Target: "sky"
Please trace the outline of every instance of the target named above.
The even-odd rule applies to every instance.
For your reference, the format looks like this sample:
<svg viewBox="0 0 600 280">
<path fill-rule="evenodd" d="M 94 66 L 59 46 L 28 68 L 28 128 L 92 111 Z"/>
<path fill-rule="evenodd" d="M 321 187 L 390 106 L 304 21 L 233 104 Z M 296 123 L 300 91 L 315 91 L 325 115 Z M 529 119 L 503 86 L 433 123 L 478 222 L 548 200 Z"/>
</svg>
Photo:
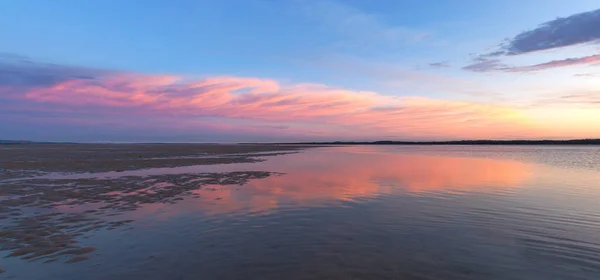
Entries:
<svg viewBox="0 0 600 280">
<path fill-rule="evenodd" d="M 89 0 L 0 0 L 0 139 L 15 140 L 96 142 L 250 142 L 366 140 L 546 139 L 600 138 L 600 5 L 597 0 L 489 0 L 439 0 L 434 2 L 414 0 L 347 1 L 309 0 L 173 0 Z"/>
</svg>

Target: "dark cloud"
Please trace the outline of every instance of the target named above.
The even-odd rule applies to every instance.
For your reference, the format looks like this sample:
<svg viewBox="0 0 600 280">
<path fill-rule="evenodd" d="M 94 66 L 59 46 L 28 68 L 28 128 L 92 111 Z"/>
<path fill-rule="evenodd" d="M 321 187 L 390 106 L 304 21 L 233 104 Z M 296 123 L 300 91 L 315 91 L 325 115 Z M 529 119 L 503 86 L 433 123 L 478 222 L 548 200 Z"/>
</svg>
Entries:
<svg viewBox="0 0 600 280">
<path fill-rule="evenodd" d="M 584 43 L 597 42 L 600 38 L 600 9 L 598 10 L 572 15 L 565 18 L 559 18 L 545 23 L 535 29 L 523 32 L 519 34 L 507 42 L 503 47 L 503 52 L 495 54 L 517 55 L 537 51 L 565 47 Z"/>
<path fill-rule="evenodd" d="M 449 63 L 447 62 L 437 62 L 433 63 L 430 63 L 429 66 L 433 68 L 446 68 L 450 67 Z"/>
<path fill-rule="evenodd" d="M 64 81 L 74 79 L 96 79 L 111 72 L 108 71 L 89 68 L 60 65 L 49 63 L 40 63 L 34 62 L 27 58 L 22 56 L 2 54 L 0 56 L 0 86 L 5 86 L 14 87 L 18 86 L 31 87 L 42 87 L 51 86 Z"/>
<path fill-rule="evenodd" d="M 473 64 L 463 67 L 464 70 L 479 72 L 503 71 L 508 72 L 531 72 L 560 67 L 585 64 L 591 64 L 600 62 L 600 55 L 594 55 L 577 58 L 568 58 L 560 60 L 556 60 L 529 66 L 509 67 L 504 64 L 497 58 L 503 56 L 513 56 L 527 54 L 533 52 L 566 47 L 587 43 L 595 43 L 600 42 L 600 9 L 592 11 L 577 14 L 564 18 L 559 18 L 542 24 L 538 27 L 521 33 L 501 44 L 500 49 L 490 53 L 480 55 L 474 60 Z"/>
</svg>

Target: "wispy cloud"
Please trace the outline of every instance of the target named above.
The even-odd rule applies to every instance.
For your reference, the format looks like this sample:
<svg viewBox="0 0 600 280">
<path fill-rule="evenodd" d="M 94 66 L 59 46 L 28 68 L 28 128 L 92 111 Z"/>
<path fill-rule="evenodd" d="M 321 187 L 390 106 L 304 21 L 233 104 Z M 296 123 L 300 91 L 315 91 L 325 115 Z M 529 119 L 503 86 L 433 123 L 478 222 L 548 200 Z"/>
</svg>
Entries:
<svg viewBox="0 0 600 280">
<path fill-rule="evenodd" d="M 562 106 L 567 105 L 576 105 L 588 107 L 595 107 L 600 106 L 600 92 L 584 92 L 582 93 L 577 93 L 565 94 L 555 97 L 551 98 L 547 98 L 540 100 L 533 105 L 535 106 L 560 105 Z"/>
<path fill-rule="evenodd" d="M 440 92 L 458 94 L 473 97 L 478 97 L 495 98 L 503 95 L 496 89 L 487 87 L 474 81 L 461 79 L 413 69 L 409 69 L 397 63 L 387 62 L 376 62 L 365 59 L 361 59 L 350 56 L 328 56 L 318 60 L 317 66 L 331 69 L 345 79 L 349 79 L 349 77 L 366 78 L 375 81 L 389 89 L 388 92 L 398 91 L 397 93 L 403 95 L 412 92 Z"/>
<path fill-rule="evenodd" d="M 562 59 L 563 60 L 555 60 L 543 63 L 525 66 L 508 66 L 498 59 L 485 59 L 481 58 L 480 61 L 462 68 L 465 70 L 476 72 L 493 72 L 497 71 L 512 72 L 533 72 L 560 67 L 580 65 L 586 65 L 600 62 L 600 55 L 592 55 L 583 57 Z"/>
<path fill-rule="evenodd" d="M 576 73 L 578 74 L 574 74 L 573 76 L 578 77 L 600 77 L 600 73 Z"/>
<path fill-rule="evenodd" d="M 436 62 L 432 63 L 429 63 L 429 66 L 433 68 L 449 68 L 450 66 L 451 65 L 447 62 Z"/>
<path fill-rule="evenodd" d="M 531 72 L 560 67 L 569 66 L 591 64 L 596 62 L 600 62 L 600 55 L 594 55 L 590 56 L 575 58 L 571 58 L 560 60 L 555 60 L 548 62 L 529 66 L 519 67 L 513 67 L 508 69 L 508 71 L 515 72 Z"/>
<path fill-rule="evenodd" d="M 353 135 L 384 135 L 395 134 L 399 137 L 456 138 L 502 137 L 509 133 L 527 133 L 527 121 L 519 110 L 510 107 L 466 102 L 440 100 L 417 97 L 397 97 L 381 95 L 375 92 L 356 91 L 315 84 L 282 84 L 274 80 L 266 79 L 235 77 L 213 77 L 197 80 L 168 75 L 153 75 L 84 69 L 85 78 L 79 78 L 78 71 L 69 71 L 48 83 L 39 83 L 37 78 L 27 79 L 45 73 L 45 69 L 34 63 L 23 63 L 12 79 L 20 79 L 19 84 L 9 83 L 0 88 L 0 98 L 16 102 L 25 107 L 35 107 L 40 104 L 50 104 L 52 109 L 75 112 L 70 117 L 86 116 L 77 111 L 95 112 L 91 117 L 120 116 L 122 122 L 135 122 L 143 117 L 179 119 L 183 124 L 198 118 L 212 118 L 213 122 L 235 126 L 236 121 L 243 121 L 243 127 L 257 127 L 274 132 L 297 130 L 309 132 L 311 128 L 341 137 Z M 45 106 L 38 110 L 47 110 Z"/>
<path fill-rule="evenodd" d="M 561 67 L 598 63 L 600 60 L 600 55 L 593 55 L 582 57 L 568 58 L 541 63 L 533 65 L 521 66 L 509 66 L 502 63 L 499 57 L 505 57 L 529 54 L 534 52 L 568 47 L 588 43 L 598 43 L 600 40 L 600 9 L 598 10 L 577 14 L 564 18 L 559 18 L 542 24 L 537 28 L 523 32 L 508 40 L 504 43 L 496 50 L 490 53 L 486 53 L 479 56 L 473 64 L 463 67 L 464 70 L 479 72 L 506 71 L 507 72 L 532 72 Z"/>
<path fill-rule="evenodd" d="M 0 87 L 37 86 L 51 86 L 68 80 L 77 79 L 92 79 L 100 75 L 107 73 L 109 71 L 88 68 L 54 64 L 48 63 L 40 63 L 32 61 L 26 57 L 15 55 L 6 55 L 0 55 Z"/>
<path fill-rule="evenodd" d="M 595 92 L 597 93 L 589 93 L 575 94 L 565 95 L 561 97 L 562 99 L 568 101 L 566 102 L 571 102 L 589 104 L 600 104 L 600 92 Z"/>
<path fill-rule="evenodd" d="M 479 58 L 476 62 L 470 65 L 467 65 L 461 69 L 466 70 L 474 72 L 488 72 L 501 71 L 505 71 L 510 69 L 510 67 L 502 62 L 501 60 L 497 59 L 489 59 Z"/>
</svg>

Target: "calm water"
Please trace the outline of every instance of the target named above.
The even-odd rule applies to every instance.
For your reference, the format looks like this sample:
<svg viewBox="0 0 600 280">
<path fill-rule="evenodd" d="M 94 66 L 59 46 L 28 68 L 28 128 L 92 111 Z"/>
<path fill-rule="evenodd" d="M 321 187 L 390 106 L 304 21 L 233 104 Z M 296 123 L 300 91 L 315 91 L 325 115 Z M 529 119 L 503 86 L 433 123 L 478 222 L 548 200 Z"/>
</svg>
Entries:
<svg viewBox="0 0 600 280">
<path fill-rule="evenodd" d="M 312 149 L 299 153 L 272 157 L 261 163 L 144 170 L 119 175 L 127 175 L 248 170 L 281 172 L 286 174 L 251 181 L 245 185 L 205 187 L 195 192 L 201 197 L 188 197 L 176 204 L 153 204 L 123 215 L 137 220 L 129 231 L 100 231 L 80 243 L 99 247 L 90 260 L 74 264 L 52 263 L 27 263 L 15 258 L 1 259 L 0 264 L 12 270 L 0 276 L 16 275 L 20 279 L 344 279 L 600 279 L 600 147 L 499 147 L 495 146 L 447 147 L 356 146 Z M 113 172 L 99 176 L 117 176 Z"/>
</svg>

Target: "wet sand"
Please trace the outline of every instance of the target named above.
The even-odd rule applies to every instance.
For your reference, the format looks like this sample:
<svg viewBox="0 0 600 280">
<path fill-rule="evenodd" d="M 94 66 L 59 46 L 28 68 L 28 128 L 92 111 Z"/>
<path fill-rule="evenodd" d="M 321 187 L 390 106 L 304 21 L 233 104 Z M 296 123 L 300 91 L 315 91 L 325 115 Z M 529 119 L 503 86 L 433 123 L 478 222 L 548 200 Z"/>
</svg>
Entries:
<svg viewBox="0 0 600 280">
<path fill-rule="evenodd" d="M 81 241 L 95 231 L 101 230 L 128 229 L 133 221 L 119 218 L 122 213 L 134 210 L 145 204 L 164 203 L 174 203 L 186 196 L 194 196 L 194 191 L 208 185 L 242 185 L 250 180 L 265 178 L 277 174 L 266 171 L 250 171 L 215 173 L 196 173 L 172 175 L 130 176 L 115 178 L 93 178 L 95 172 L 123 171 L 153 168 L 256 162 L 262 161 L 265 157 L 295 152 L 306 147 L 278 145 L 227 145 L 181 144 L 59 144 L 55 145 L 10 145 L 0 146 L 0 231 L 0 250 L 8 252 L 7 257 L 18 257 L 28 261 L 54 262 L 59 261 L 70 263 L 84 261 L 93 257 L 94 246 Z M 51 176 L 58 173 L 65 174 L 91 173 L 89 178 L 67 179 Z"/>
<path fill-rule="evenodd" d="M 261 161 L 255 155 L 274 155 L 293 152 L 310 147 L 299 145 L 287 145 L 249 144 L 241 145 L 197 144 L 30 144 L 26 145 L 0 145 L 0 180 L 43 174 L 49 172 L 79 173 L 84 172 L 91 173 L 113 171 L 122 171 L 152 168 L 234 163 L 251 162 Z"/>
</svg>

